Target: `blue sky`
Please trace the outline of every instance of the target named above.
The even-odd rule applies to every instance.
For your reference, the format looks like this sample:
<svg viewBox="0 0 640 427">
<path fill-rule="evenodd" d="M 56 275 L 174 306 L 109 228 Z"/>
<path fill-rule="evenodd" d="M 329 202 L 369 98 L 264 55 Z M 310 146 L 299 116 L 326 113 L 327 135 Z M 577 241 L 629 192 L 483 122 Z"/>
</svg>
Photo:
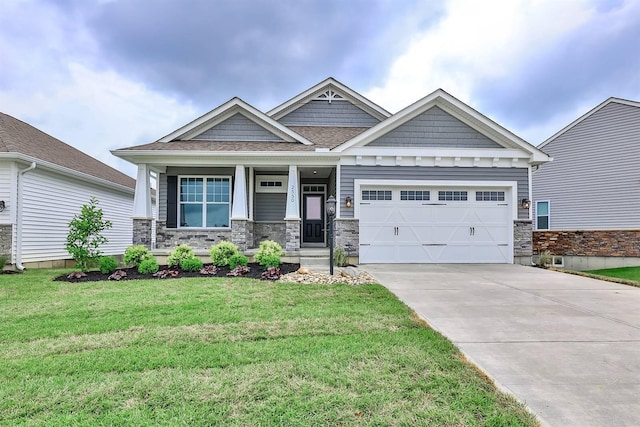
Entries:
<svg viewBox="0 0 640 427">
<path fill-rule="evenodd" d="M 265 112 L 331 75 L 393 113 L 440 87 L 536 146 L 611 95 L 640 102 L 640 0 L 485 0 L 347 0 L 171 0 L 4 0 L 0 21 L 0 110 L 32 125 L 135 177 L 135 167 L 110 155 L 109 150 L 154 141 L 236 95 Z"/>
</svg>

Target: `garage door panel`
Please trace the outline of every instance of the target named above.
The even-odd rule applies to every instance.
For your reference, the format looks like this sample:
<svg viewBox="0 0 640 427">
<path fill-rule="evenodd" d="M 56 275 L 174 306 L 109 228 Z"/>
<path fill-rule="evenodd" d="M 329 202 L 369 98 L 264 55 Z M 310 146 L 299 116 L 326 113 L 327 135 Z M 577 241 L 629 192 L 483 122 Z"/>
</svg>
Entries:
<svg viewBox="0 0 640 427">
<path fill-rule="evenodd" d="M 512 262 L 512 243 L 513 236 L 511 207 L 506 202 L 485 201 L 475 200 L 474 195 L 468 200 L 429 201 L 403 200 L 399 198 L 400 189 L 395 189 L 393 200 L 375 201 L 360 205 L 360 258 L 362 263 L 445 263 L 482 262 L 497 263 Z M 438 194 L 437 190 L 431 189 L 431 196 Z"/>
</svg>

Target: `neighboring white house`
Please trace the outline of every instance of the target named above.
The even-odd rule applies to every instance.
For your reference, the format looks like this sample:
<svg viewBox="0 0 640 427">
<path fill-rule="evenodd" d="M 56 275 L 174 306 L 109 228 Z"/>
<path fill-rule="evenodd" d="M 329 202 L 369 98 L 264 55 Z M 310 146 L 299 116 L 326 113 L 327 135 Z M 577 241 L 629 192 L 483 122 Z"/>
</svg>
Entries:
<svg viewBox="0 0 640 427">
<path fill-rule="evenodd" d="M 546 250 L 557 256 L 557 261 L 572 269 L 590 269 L 631 265 L 640 265 L 640 103 L 611 97 L 555 134 L 538 147 L 553 158 L 553 162 L 544 165 L 533 174 L 534 248 L 539 252 Z"/>
<path fill-rule="evenodd" d="M 264 238 L 279 241 L 290 254 L 306 247 L 325 247 L 328 241 L 325 202 L 332 195 L 338 200 L 335 222 L 337 245 L 364 263 L 463 263 L 467 262 L 530 263 L 531 252 L 530 185 L 532 168 L 548 161 L 549 156 L 441 89 L 437 90 L 394 115 L 331 77 L 264 113 L 236 97 L 153 143 L 111 151 L 115 155 L 138 165 L 133 242 L 151 241 L 151 210 L 148 180 L 152 170 L 158 173 L 159 218 L 156 236 L 158 249 L 169 249 L 183 242 L 201 250 L 222 239 L 231 240 L 244 250 L 256 247 Z"/>
<path fill-rule="evenodd" d="M 65 248 L 69 222 L 93 196 L 97 197 L 105 219 L 112 221 L 113 227 L 103 233 L 110 241 L 100 249 L 107 255 L 120 255 L 131 244 L 132 228 L 131 214 L 133 207 L 135 180 L 113 168 L 45 133 L 7 114 L 0 113 L 0 254 L 8 255 L 12 264 L 19 268 L 32 267 L 64 266 L 71 257 Z"/>
</svg>

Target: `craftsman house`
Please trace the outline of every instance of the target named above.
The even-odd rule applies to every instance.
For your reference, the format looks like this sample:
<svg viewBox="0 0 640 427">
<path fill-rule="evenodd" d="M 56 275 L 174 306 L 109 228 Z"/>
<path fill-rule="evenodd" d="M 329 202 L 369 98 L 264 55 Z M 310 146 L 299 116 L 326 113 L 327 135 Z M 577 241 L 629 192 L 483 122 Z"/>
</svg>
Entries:
<svg viewBox="0 0 640 427">
<path fill-rule="evenodd" d="M 339 201 L 335 221 L 336 244 L 364 263 L 438 263 L 485 262 L 496 263 L 531 262 L 531 224 L 529 206 L 532 168 L 549 160 L 547 155 L 444 91 L 439 89 L 393 115 L 333 78 L 329 78 L 265 113 L 236 97 L 155 142 L 111 151 L 115 155 L 137 165 L 138 170 L 134 209 L 134 242 L 151 244 L 152 216 L 149 180 L 152 171 L 158 174 L 159 214 L 155 238 L 158 249 L 171 248 L 183 242 L 202 250 L 222 239 L 232 240 L 243 250 L 256 247 L 262 239 L 278 240 L 288 253 L 328 244 L 324 204 L 331 194 Z"/>
</svg>

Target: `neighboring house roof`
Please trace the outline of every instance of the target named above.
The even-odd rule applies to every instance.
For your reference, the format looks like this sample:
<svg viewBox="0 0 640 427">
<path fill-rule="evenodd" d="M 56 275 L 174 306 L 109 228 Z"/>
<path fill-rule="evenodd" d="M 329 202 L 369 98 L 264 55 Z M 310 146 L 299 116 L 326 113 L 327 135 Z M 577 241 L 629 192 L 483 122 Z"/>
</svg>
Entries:
<svg viewBox="0 0 640 427">
<path fill-rule="evenodd" d="M 127 175 L 109 166 L 73 147 L 22 121 L 4 113 L 0 113 L 0 154 L 5 153 L 13 154 L 17 157 L 23 156 L 55 165 L 73 171 L 82 173 L 98 179 L 104 180 L 133 189 L 135 188 L 135 180 Z"/>
<path fill-rule="evenodd" d="M 546 145 L 552 141 L 556 139 L 561 135 L 573 128 L 588 118 L 608 105 L 612 103 L 616 103 L 629 106 L 640 108 L 640 102 L 613 97 L 611 97 L 606 100 L 594 108 L 572 122 L 550 137 L 539 145 L 538 148 L 542 149 Z"/>
</svg>

